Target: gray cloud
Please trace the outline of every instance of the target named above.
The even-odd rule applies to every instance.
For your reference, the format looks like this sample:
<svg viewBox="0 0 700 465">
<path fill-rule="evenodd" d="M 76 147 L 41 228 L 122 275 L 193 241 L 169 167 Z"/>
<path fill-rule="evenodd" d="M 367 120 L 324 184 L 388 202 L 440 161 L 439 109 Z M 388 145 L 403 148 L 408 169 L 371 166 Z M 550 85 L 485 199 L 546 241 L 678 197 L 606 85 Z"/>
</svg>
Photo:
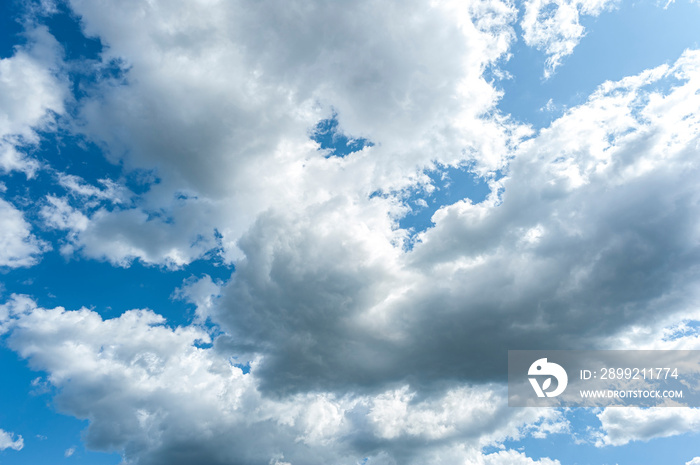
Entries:
<svg viewBox="0 0 700 465">
<path fill-rule="evenodd" d="M 245 255 L 212 316 L 230 335 L 218 342 L 221 349 L 265 355 L 258 372 L 264 389 L 281 392 L 314 389 L 346 390 L 360 388 L 379 389 L 386 383 L 408 382 L 426 389 L 446 383 L 504 379 L 507 349 L 552 348 L 593 348 L 635 324 L 647 325 L 686 310 L 697 294 L 698 262 L 698 217 L 695 157 L 698 144 L 698 122 L 688 98 L 697 102 L 696 77 L 666 95 L 650 93 L 644 87 L 655 79 L 693 69 L 698 53 L 689 53 L 672 69 L 662 68 L 601 89 L 584 105 L 574 109 L 520 147 L 498 187 L 505 190 L 476 205 L 466 201 L 443 207 L 433 216 L 434 227 L 421 234 L 414 250 L 404 253 L 373 232 L 362 232 L 363 221 L 339 200 L 292 214 L 271 213 L 261 216 L 240 244 Z M 654 116 L 658 105 L 665 106 L 664 119 Z"/>
</svg>

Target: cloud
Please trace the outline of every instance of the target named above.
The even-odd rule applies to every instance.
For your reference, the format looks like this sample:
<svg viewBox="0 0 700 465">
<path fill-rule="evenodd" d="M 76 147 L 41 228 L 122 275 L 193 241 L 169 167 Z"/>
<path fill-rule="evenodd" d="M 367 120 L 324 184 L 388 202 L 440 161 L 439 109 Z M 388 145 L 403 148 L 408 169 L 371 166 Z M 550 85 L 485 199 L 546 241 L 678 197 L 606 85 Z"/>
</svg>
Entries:
<svg viewBox="0 0 700 465">
<path fill-rule="evenodd" d="M 545 78 L 549 78 L 561 64 L 563 58 L 571 54 L 585 34 L 585 28 L 580 24 L 579 19 L 581 15 L 597 16 L 605 10 L 614 8 L 616 0 L 529 0 L 524 3 L 525 9 L 520 25 L 523 32 L 523 38 L 526 44 L 539 50 L 544 51 L 547 56 L 544 73 Z"/>
<path fill-rule="evenodd" d="M 66 449 L 63 456 L 67 458 L 72 456 L 75 452 L 75 447 L 71 447 L 71 448 Z"/>
<path fill-rule="evenodd" d="M 124 186 L 109 179 L 101 179 L 98 181 L 102 188 L 86 183 L 83 179 L 78 176 L 61 173 L 58 176 L 58 183 L 74 196 L 82 200 L 83 205 L 91 206 L 91 201 L 105 200 L 115 204 L 119 204 L 128 201 L 131 195 Z"/>
<path fill-rule="evenodd" d="M 421 171 L 437 162 L 455 165 L 474 158 L 482 172 L 501 167 L 509 144 L 527 131 L 503 117 L 490 118 L 500 95 L 482 76 L 483 69 L 503 57 L 515 35 L 511 26 L 517 12 L 509 3 L 492 0 L 469 3 L 447 1 L 375 2 L 306 4 L 268 0 L 263 2 L 192 3 L 154 2 L 144 9 L 138 2 L 127 2 L 118 8 L 108 2 L 71 1 L 88 35 L 98 36 L 105 45 L 101 64 L 122 63 L 120 78 L 96 83 L 80 101 L 78 130 L 104 147 L 110 160 L 123 162 L 126 169 L 155 170 L 160 181 L 139 198 L 144 213 L 170 208 L 180 190 L 200 199 L 192 209 L 206 208 L 208 221 L 198 220 L 196 229 L 186 231 L 156 223 L 153 229 L 173 229 L 167 251 L 156 250 L 139 235 L 122 230 L 117 247 L 110 235 L 115 223 L 149 227 L 135 218 L 139 213 L 105 212 L 99 219 L 110 227 L 97 227 L 84 250 L 90 256 L 104 255 L 113 263 L 127 263 L 135 257 L 152 264 L 185 264 L 201 256 L 202 248 L 191 252 L 192 236 L 210 237 L 214 227 L 221 234 L 225 257 L 229 262 L 243 258 L 237 243 L 262 213 L 272 209 L 298 209 L 337 197 L 363 200 L 372 193 L 397 193 L 421 180 Z M 340 130 L 352 138 L 366 138 L 374 144 L 343 159 L 326 159 L 309 136 L 318 122 L 336 115 Z M 395 214 L 406 207 L 386 202 Z M 104 233 L 104 247 L 97 244 Z"/>
<path fill-rule="evenodd" d="M 367 389 L 404 380 L 426 389 L 444 382 L 464 382 L 502 379 L 507 348 L 572 348 L 610 345 L 610 338 L 638 325 L 683 318 L 697 295 L 698 176 L 695 155 L 700 139 L 700 122 L 695 111 L 699 104 L 698 52 L 686 52 L 674 66 L 656 68 L 618 82 L 605 83 L 582 105 L 571 109 L 529 141 L 519 146 L 504 178 L 492 182 L 493 194 L 479 205 L 466 200 L 442 207 L 433 216 L 434 227 L 420 234 L 411 252 L 393 245 L 398 236 L 389 218 L 373 213 L 386 208 L 385 199 L 349 200 L 335 199 L 300 210 L 271 211 L 261 216 L 239 243 L 244 255 L 211 316 L 229 335 L 217 341 L 219 349 L 250 358 L 264 355 L 259 370 L 263 388 L 277 391 L 317 389 Z M 649 90 L 652 84 L 679 79 L 667 94 Z"/>
<path fill-rule="evenodd" d="M 28 39 L 28 45 L 15 48 L 14 56 L 0 59 L 0 169 L 4 172 L 21 171 L 31 178 L 39 167 L 39 163 L 25 153 L 26 147 L 38 143 L 39 137 L 35 130 L 47 130 L 55 124 L 55 115 L 64 113 L 64 100 L 68 94 L 65 79 L 59 77 L 60 55 L 60 47 L 46 27 L 36 26 L 24 32 Z"/>
<path fill-rule="evenodd" d="M 40 255 L 45 251 L 50 249 L 49 244 L 37 238 L 32 234 L 30 225 L 25 219 L 23 214 L 10 203 L 0 198 L 0 267 L 14 268 L 31 266 L 38 262 Z"/>
<path fill-rule="evenodd" d="M 700 431 L 700 409 L 666 407 L 646 409 L 634 408 L 606 408 L 597 416 L 601 422 L 600 431 L 596 438 L 595 446 L 599 447 L 608 446 L 621 446 L 633 441 L 648 441 L 655 438 L 666 437 Z"/>
<path fill-rule="evenodd" d="M 539 460 L 535 460 L 524 455 L 523 453 L 512 450 L 501 451 L 485 456 L 483 461 L 484 465 L 560 465 L 560 461 L 550 459 L 545 457 Z"/>
<path fill-rule="evenodd" d="M 45 309 L 23 296 L 14 296 L 0 308 L 0 325 L 9 332 L 8 345 L 29 361 L 31 368 L 49 372 L 48 380 L 60 390 L 55 402 L 60 411 L 91 421 L 83 436 L 89 449 L 121 451 L 126 461 L 135 460 L 145 464 L 212 463 L 244 462 L 266 464 L 275 461 L 293 463 L 356 463 L 368 457 L 368 463 L 434 463 L 451 458 L 472 463 L 497 464 L 553 464 L 557 461 L 533 461 L 513 450 L 484 455 L 480 449 L 533 433 L 534 429 L 551 430 L 553 424 L 563 421 L 558 412 L 550 409 L 508 409 L 503 386 L 464 386 L 420 399 L 406 386 L 372 395 L 336 394 L 316 391 L 275 398 L 264 397 L 259 390 L 255 364 L 247 374 L 213 348 L 202 348 L 199 343 L 209 341 L 209 334 L 195 326 L 169 328 L 162 317 L 148 310 L 131 310 L 116 318 L 104 320 L 95 312 L 85 309 L 69 312 L 62 308 Z"/>
<path fill-rule="evenodd" d="M 71 207 L 66 199 L 50 195 L 46 197 L 46 204 L 41 207 L 40 213 L 46 225 L 53 228 L 70 230 L 74 232 L 78 232 L 86 229 L 90 220 L 79 211 Z"/>
<path fill-rule="evenodd" d="M 23 449 L 24 444 L 22 436 L 18 436 L 16 440 L 14 433 L 7 432 L 1 429 L 0 430 L 0 451 L 2 451 L 9 448 L 18 451 Z"/>
<path fill-rule="evenodd" d="M 67 198 L 50 195 L 45 198 L 45 204 L 41 207 L 40 214 L 48 227 L 66 231 L 65 241 L 60 251 L 69 257 L 78 251 L 86 257 L 108 261 L 117 266 L 128 267 L 135 258 L 148 265 L 161 265 L 174 270 L 202 256 L 218 244 L 213 226 L 206 230 L 203 226 L 210 222 L 211 212 L 206 202 L 181 197 L 173 198 L 168 208 L 163 207 L 157 211 L 127 205 L 123 208 L 101 204 L 99 200 L 109 200 L 111 204 L 121 204 L 125 189 L 106 182 L 106 190 L 101 190 L 89 185 L 69 185 L 72 193 L 78 196 L 78 202 L 72 202 Z"/>
<path fill-rule="evenodd" d="M 696 457 L 691 460 L 685 463 L 687 464 L 684 465 L 700 465 L 700 457 Z"/>
<path fill-rule="evenodd" d="M 209 275 L 204 275 L 200 278 L 192 277 L 183 281 L 183 285 L 174 292 L 173 298 L 184 300 L 196 306 L 195 314 L 198 321 L 202 322 L 206 321 L 215 305 L 218 298 L 220 298 L 222 282 L 214 282 Z"/>
</svg>

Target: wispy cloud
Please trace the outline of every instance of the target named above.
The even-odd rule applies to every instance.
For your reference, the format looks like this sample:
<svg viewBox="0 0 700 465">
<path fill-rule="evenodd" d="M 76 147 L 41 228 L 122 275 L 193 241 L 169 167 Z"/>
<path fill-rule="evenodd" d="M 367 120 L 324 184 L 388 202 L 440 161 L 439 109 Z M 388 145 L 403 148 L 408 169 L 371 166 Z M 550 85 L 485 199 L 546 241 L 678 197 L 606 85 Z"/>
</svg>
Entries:
<svg viewBox="0 0 700 465">
<path fill-rule="evenodd" d="M 13 449 L 17 451 L 22 450 L 24 446 L 24 442 L 22 436 L 19 436 L 15 439 L 14 433 L 7 432 L 1 429 L 0 430 L 0 450 Z"/>
<path fill-rule="evenodd" d="M 547 56 L 544 73 L 544 78 L 550 78 L 565 57 L 572 54 L 574 49 L 585 35 L 585 29 L 580 22 L 580 15 L 598 16 L 604 11 L 615 7 L 617 0 L 529 0 L 524 3 L 524 13 L 520 26 L 523 32 L 523 38 L 526 44 L 544 52 Z"/>
</svg>

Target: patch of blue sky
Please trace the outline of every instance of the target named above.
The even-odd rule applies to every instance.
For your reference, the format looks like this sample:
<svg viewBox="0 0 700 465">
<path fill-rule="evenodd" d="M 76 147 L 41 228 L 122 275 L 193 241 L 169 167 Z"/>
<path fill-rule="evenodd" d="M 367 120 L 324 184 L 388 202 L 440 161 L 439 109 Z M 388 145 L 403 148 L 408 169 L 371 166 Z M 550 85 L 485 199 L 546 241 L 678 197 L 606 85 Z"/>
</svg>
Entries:
<svg viewBox="0 0 700 465">
<path fill-rule="evenodd" d="M 21 3 L 17 0 L 3 0 L 0 4 L 0 32 L 0 58 L 7 58 L 14 55 L 16 46 L 26 43 L 26 39 L 22 34 L 24 29 L 18 20 L 23 10 Z"/>
<path fill-rule="evenodd" d="M 672 331 L 663 338 L 664 341 L 671 341 L 676 340 L 687 337 L 695 337 L 700 335 L 700 321 L 694 320 L 684 322 L 680 325 L 676 326 Z"/>
<path fill-rule="evenodd" d="M 56 2 L 55 9 L 43 22 L 49 29 L 49 32 L 55 37 L 58 42 L 64 45 L 65 57 L 68 60 L 83 59 L 97 59 L 103 48 L 101 41 L 97 38 L 86 37 L 83 33 L 79 20 L 68 8 L 63 2 Z"/>
<path fill-rule="evenodd" d="M 663 438 L 657 438 L 646 441 L 634 441 L 622 446 L 612 446 L 596 447 L 594 435 L 601 425 L 594 409 L 584 408 L 575 408 L 567 411 L 566 416 L 571 425 L 571 431 L 564 434 L 549 434 L 542 439 L 529 436 L 519 440 L 509 440 L 504 443 L 505 447 L 526 452 L 529 457 L 536 459 L 547 457 L 559 460 L 562 465 L 639 465 L 684 464 L 698 455 L 698 433 L 691 433 Z"/>
<path fill-rule="evenodd" d="M 530 124 L 537 129 L 547 126 L 567 109 L 584 102 L 599 85 L 608 80 L 614 81 L 663 64 L 671 64 L 680 57 L 684 50 L 700 48 L 700 3 L 687 0 L 678 0 L 664 9 L 665 3 L 652 0 L 630 2 L 618 2 L 616 9 L 602 12 L 598 17 L 582 16 L 580 22 L 586 29 L 586 33 L 571 55 L 564 57 L 561 64 L 549 79 L 543 79 L 544 64 L 546 57 L 544 53 L 528 46 L 522 41 L 521 32 L 517 27 L 519 37 L 512 49 L 513 57 L 500 67 L 513 77 L 496 82 L 505 93 L 499 104 L 500 110 L 513 116 L 516 120 Z M 667 80 L 662 86 L 670 86 L 672 82 Z"/>
<path fill-rule="evenodd" d="M 65 3 L 60 1 L 54 3 L 50 11 L 43 11 L 41 22 L 64 48 L 65 59 L 69 61 L 79 59 L 97 59 L 103 47 L 99 39 L 84 36 L 78 18 L 69 10 Z M 26 43 L 28 39 L 24 35 L 24 23 L 31 19 L 30 12 L 33 8 L 36 12 L 41 10 L 41 2 L 36 1 L 5 0 L 0 3 L 0 28 L 3 32 L 0 36 L 0 58 L 6 58 L 13 55 L 16 46 L 20 46 Z"/>
<path fill-rule="evenodd" d="M 361 150 L 365 147 L 370 147 L 374 145 L 371 141 L 363 138 L 354 138 L 342 132 L 339 127 L 336 114 L 332 118 L 321 120 L 312 131 L 310 138 L 320 144 L 320 150 L 326 151 L 325 158 L 336 157 L 344 157 Z"/>
<path fill-rule="evenodd" d="M 467 166 L 456 167 L 440 165 L 431 170 L 426 170 L 425 174 L 429 177 L 434 188 L 432 191 L 422 188 L 414 190 L 404 201 L 412 210 L 399 221 L 399 227 L 407 230 L 413 235 L 424 231 L 433 226 L 432 216 L 441 206 L 448 205 L 467 198 L 475 204 L 484 201 L 490 192 L 487 179 L 474 174 Z"/>
<path fill-rule="evenodd" d="M 122 183 L 132 192 L 137 195 L 146 191 L 152 183 L 157 182 L 157 178 L 143 176 L 139 173 L 125 173 L 122 166 L 109 163 L 97 145 L 58 127 L 56 131 L 40 133 L 41 140 L 38 146 L 26 146 L 22 148 L 32 158 L 38 161 L 42 167 L 29 180 L 24 173 L 13 172 L 0 176 L 0 180 L 5 186 L 4 198 L 22 209 L 39 230 L 43 228 L 45 234 L 51 235 L 51 231 L 46 231 L 40 218 L 39 212 L 46 196 L 71 197 L 69 190 L 59 184 L 59 177 L 63 175 L 79 176 L 85 183 L 98 188 L 103 188 L 102 179 L 118 183 Z M 111 209 L 115 206 L 108 202 L 95 202 L 93 208 L 104 207 Z M 75 206 L 85 206 L 83 202 L 77 202 Z"/>
<path fill-rule="evenodd" d="M 246 374 L 250 373 L 251 369 L 251 361 L 247 362 L 244 364 L 239 363 L 235 363 L 235 359 L 232 364 L 232 366 L 239 368 L 243 372 L 241 373 Z"/>
<path fill-rule="evenodd" d="M 100 179 L 110 179 L 115 180 L 126 177 L 122 166 L 108 162 L 99 146 L 79 135 L 75 135 L 66 129 L 58 127 L 56 131 L 40 133 L 41 141 L 38 147 L 27 147 L 27 151 L 34 158 L 40 161 L 47 169 L 43 171 L 47 175 L 54 175 L 59 172 L 81 177 L 89 184 L 98 185 Z M 143 183 L 133 175 L 134 179 L 129 181 L 136 187 Z"/>
<path fill-rule="evenodd" d="M 4 288 L 3 297 L 7 298 L 12 293 L 31 295 L 40 306 L 51 308 L 60 305 L 69 309 L 90 308 L 99 313 L 104 319 L 117 317 L 127 310 L 148 308 L 165 317 L 169 326 L 180 326 L 190 324 L 195 313 L 193 305 L 182 300 L 172 298 L 173 293 L 188 278 L 209 275 L 214 280 L 228 281 L 233 271 L 232 267 L 217 265 L 215 261 L 207 259 L 196 260 L 181 269 L 165 271 L 160 267 L 146 266 L 135 260 L 128 268 L 117 267 L 102 261 L 86 259 L 66 259 L 56 250 L 43 254 L 41 262 L 30 268 L 20 268 L 7 273 L 2 277 Z"/>
</svg>

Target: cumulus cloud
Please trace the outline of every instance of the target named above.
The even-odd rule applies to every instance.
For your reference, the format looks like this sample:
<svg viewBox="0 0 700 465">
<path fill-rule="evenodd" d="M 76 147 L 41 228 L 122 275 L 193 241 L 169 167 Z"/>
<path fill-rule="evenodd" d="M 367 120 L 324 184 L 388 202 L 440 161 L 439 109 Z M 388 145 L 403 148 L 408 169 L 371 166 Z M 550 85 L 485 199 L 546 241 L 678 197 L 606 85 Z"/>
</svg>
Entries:
<svg viewBox="0 0 700 465">
<path fill-rule="evenodd" d="M 421 400 L 407 386 L 370 395 L 339 395 L 318 391 L 273 398 L 260 395 L 255 364 L 247 374 L 214 349 L 200 346 L 211 338 L 203 329 L 193 326 L 170 328 L 162 317 L 148 310 L 132 310 L 107 321 L 91 310 L 44 309 L 25 296 L 14 296 L 0 307 L 0 328 L 11 333 L 7 343 L 35 368 L 49 372 L 48 380 L 61 390 L 54 401 L 61 411 L 91 421 L 84 435 L 88 448 L 121 451 L 126 461 L 135 460 L 145 464 L 226 463 L 243 460 L 247 463 L 356 463 L 368 458 L 368 463 L 435 463 L 449 459 L 487 464 L 555 464 L 550 460 L 534 461 L 519 453 L 505 450 L 494 454 L 482 454 L 482 448 L 531 433 L 537 426 L 546 429 L 563 420 L 558 412 L 548 409 L 508 409 L 502 386 L 461 386 Z"/>
<path fill-rule="evenodd" d="M 46 250 L 50 248 L 49 244 L 37 238 L 31 231 L 31 226 L 25 219 L 23 213 L 6 201 L 0 198 L 0 267 L 7 267 L 12 268 L 33 266 L 39 260 L 39 256 Z"/>
<path fill-rule="evenodd" d="M 700 431 L 700 410 L 688 408 L 672 408 L 668 407 L 647 409 L 633 408 L 606 408 L 597 416 L 601 422 L 600 431 L 597 435 L 595 443 L 596 447 L 611 446 L 620 446 L 633 441 L 648 441 L 655 438 L 672 436 Z"/>
<path fill-rule="evenodd" d="M 0 430 L 0 451 L 7 449 L 12 449 L 18 451 L 24 448 L 24 442 L 22 436 L 17 436 L 16 440 L 14 433 L 7 432 L 1 429 Z"/>
<path fill-rule="evenodd" d="M 563 58 L 571 54 L 585 34 L 585 28 L 581 25 L 579 20 L 581 15 L 597 16 L 602 12 L 615 6 L 617 0 L 527 0 L 524 5 L 525 10 L 520 25 L 523 32 L 523 39 L 528 46 L 534 47 L 546 53 L 547 57 L 544 74 L 545 78 L 550 77 L 561 63 Z"/>
<path fill-rule="evenodd" d="M 514 35 L 511 25 L 517 12 L 509 3 L 492 0 L 467 3 L 448 1 L 330 3 L 280 2 L 153 2 L 145 9 L 139 2 L 70 2 L 87 32 L 103 41 L 102 63 L 122 63 L 125 80 L 98 82 L 80 102 L 80 131 L 105 147 L 109 157 L 130 169 L 156 170 L 161 181 L 142 196 L 143 210 L 169 209 L 179 190 L 193 193 L 209 209 L 208 218 L 215 218 L 227 260 L 243 258 L 237 243 L 261 213 L 271 209 L 295 209 L 339 197 L 363 204 L 371 193 L 395 193 L 426 180 L 421 171 L 437 162 L 450 165 L 476 159 L 483 172 L 503 165 L 508 145 L 527 131 L 504 117 L 483 117 L 492 114 L 500 94 L 482 76 L 483 69 L 504 56 Z M 139 243 L 139 236 L 122 231 L 118 248 L 109 245 L 112 239 L 106 236 L 104 249 L 112 251 L 110 261 L 118 263 L 137 257 L 149 263 L 188 263 L 199 255 L 190 251 L 192 234 L 210 237 L 214 224 L 199 218 L 199 229 L 173 235 L 167 246 L 178 248 L 178 256 Z M 374 144 L 343 159 L 326 159 L 309 136 L 319 121 L 336 116 L 340 130 L 351 137 L 364 137 Z M 381 213 L 397 215 L 406 207 L 387 201 Z M 115 212 L 119 223 L 134 223 L 123 212 Z M 96 235 L 113 230 L 96 227 Z"/>
<path fill-rule="evenodd" d="M 505 372 L 503 352 L 509 348 L 572 348 L 609 345 L 609 338 L 637 325 L 682 318 L 697 296 L 697 167 L 694 161 L 699 139 L 697 52 L 687 52 L 674 65 L 651 70 L 621 81 L 603 84 L 584 105 L 571 109 L 536 137 L 520 145 L 504 179 L 492 182 L 493 194 L 479 205 L 466 200 L 442 207 L 433 217 L 435 226 L 420 234 L 413 250 L 406 252 L 391 244 L 391 221 L 370 223 L 367 206 L 385 208 L 381 201 L 367 200 L 365 205 L 335 199 L 300 211 L 272 212 L 262 215 L 238 244 L 245 253 L 212 315 L 231 337 L 218 341 L 222 350 L 265 355 L 260 370 L 264 388 L 279 390 L 362 387 L 408 379 L 417 384 L 501 379 Z M 666 93 L 649 90 L 651 84 L 670 79 L 679 82 Z"/>
</svg>

